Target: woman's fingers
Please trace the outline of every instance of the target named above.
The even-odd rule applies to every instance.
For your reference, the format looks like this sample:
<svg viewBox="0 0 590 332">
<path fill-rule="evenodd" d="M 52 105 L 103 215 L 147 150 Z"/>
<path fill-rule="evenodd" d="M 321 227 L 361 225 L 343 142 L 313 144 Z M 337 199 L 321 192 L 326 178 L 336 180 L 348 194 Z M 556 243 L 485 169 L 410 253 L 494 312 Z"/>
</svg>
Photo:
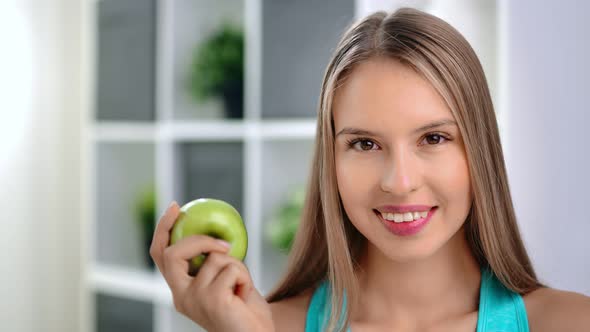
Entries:
<svg viewBox="0 0 590 332">
<path fill-rule="evenodd" d="M 238 290 L 238 296 L 244 301 L 246 301 L 246 296 L 248 293 L 251 286 L 251 280 L 249 274 L 246 272 L 236 264 L 231 263 L 224 266 L 223 268 L 210 285 L 212 292 L 219 294 L 223 292 L 227 292 L 229 289 L 234 295 L 236 286 Z"/>
<path fill-rule="evenodd" d="M 223 293 L 227 294 L 232 293 L 240 297 L 245 301 L 246 297 L 252 288 L 251 281 L 246 283 L 242 282 L 243 278 L 236 279 L 236 282 L 222 289 L 213 289 L 212 285 L 222 272 L 231 265 L 241 271 L 240 275 L 245 276 L 246 280 L 251 280 L 249 271 L 243 262 L 233 257 L 226 254 L 216 252 L 212 252 L 207 257 L 203 265 L 199 270 L 197 275 L 191 282 L 188 292 L 196 297 L 204 296 L 202 294 L 217 294 L 216 297 Z"/>
<path fill-rule="evenodd" d="M 174 293 L 185 291 L 193 278 L 189 276 L 189 261 L 193 258 L 205 253 L 226 253 L 229 249 L 212 237 L 204 235 L 194 235 L 182 239 L 173 245 L 166 248 L 163 253 L 164 271 L 162 271 L 171 288 Z"/>
<path fill-rule="evenodd" d="M 179 214 L 180 210 L 179 206 L 176 202 L 172 202 L 159 221 L 154 232 L 152 243 L 150 247 L 150 254 L 157 266 L 162 271 L 164 266 L 163 265 L 162 258 L 164 250 L 168 245 L 170 237 L 170 232 Z"/>
<path fill-rule="evenodd" d="M 208 287 L 224 267 L 229 264 L 237 264 L 241 268 L 247 273 L 249 272 L 243 263 L 235 258 L 224 253 L 212 252 L 207 257 L 204 262 L 202 266 L 199 270 L 196 276 L 194 281 L 196 288 L 200 288 L 200 289 Z"/>
</svg>

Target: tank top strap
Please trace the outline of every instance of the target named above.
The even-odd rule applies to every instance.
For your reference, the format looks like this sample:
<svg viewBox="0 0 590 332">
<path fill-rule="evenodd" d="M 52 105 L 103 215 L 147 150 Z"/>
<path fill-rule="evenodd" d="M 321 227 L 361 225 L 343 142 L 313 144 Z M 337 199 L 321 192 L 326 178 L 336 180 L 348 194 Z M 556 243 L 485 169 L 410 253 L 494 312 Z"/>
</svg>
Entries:
<svg viewBox="0 0 590 332">
<path fill-rule="evenodd" d="M 316 289 L 313 294 L 308 308 L 305 327 L 305 332 L 311 332 L 320 331 L 323 324 L 324 315 L 323 314 L 325 308 L 326 298 L 326 293 L 327 283 L 324 279 L 319 285 Z"/>
<path fill-rule="evenodd" d="M 521 295 L 505 287 L 494 275 L 489 268 L 482 268 L 482 277 L 480 289 L 480 296 L 477 328 L 477 332 L 507 331 L 522 332 L 529 332 L 528 322 L 525 305 Z"/>
<path fill-rule="evenodd" d="M 313 294 L 308 308 L 305 327 L 305 332 L 321 332 L 325 331 L 331 312 L 331 301 L 330 303 L 331 292 L 328 280 L 323 280 L 316 289 Z M 346 305 L 346 298 L 342 309 L 344 310 Z M 346 330 L 350 332 L 350 327 Z"/>
</svg>

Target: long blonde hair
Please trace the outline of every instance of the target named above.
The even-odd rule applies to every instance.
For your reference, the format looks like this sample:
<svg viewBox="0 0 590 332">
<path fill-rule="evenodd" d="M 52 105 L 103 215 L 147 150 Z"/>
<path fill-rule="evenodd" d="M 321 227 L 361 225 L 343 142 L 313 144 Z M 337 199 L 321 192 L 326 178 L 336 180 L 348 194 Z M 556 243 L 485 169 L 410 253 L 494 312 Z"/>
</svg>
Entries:
<svg viewBox="0 0 590 332">
<path fill-rule="evenodd" d="M 355 273 L 362 250 L 366 244 L 366 238 L 355 229 L 345 212 L 337 188 L 334 153 L 334 131 L 332 108 L 334 92 L 358 64 L 373 57 L 382 56 L 398 60 L 416 71 L 431 83 L 446 102 L 457 122 L 464 141 L 474 195 L 471 209 L 464 225 L 469 246 L 480 265 L 488 267 L 507 288 L 522 295 L 543 286 L 538 280 L 521 238 L 510 193 L 497 123 L 489 90 L 482 67 L 474 51 L 460 33 L 444 21 L 434 16 L 415 9 L 402 8 L 392 13 L 377 12 L 355 23 L 344 33 L 326 69 L 321 90 L 317 122 L 316 143 L 300 226 L 293 243 L 285 273 L 279 283 L 267 296 L 267 301 L 272 302 L 291 297 L 316 286 L 327 278 L 331 287 L 331 308 L 342 308 L 346 289 L 347 309 L 344 313 L 338 310 L 331 310 L 328 331 L 342 330 L 349 325 L 349 314 L 352 303 L 357 303 L 358 287 Z M 336 327 L 338 321 L 344 324 Z"/>
</svg>

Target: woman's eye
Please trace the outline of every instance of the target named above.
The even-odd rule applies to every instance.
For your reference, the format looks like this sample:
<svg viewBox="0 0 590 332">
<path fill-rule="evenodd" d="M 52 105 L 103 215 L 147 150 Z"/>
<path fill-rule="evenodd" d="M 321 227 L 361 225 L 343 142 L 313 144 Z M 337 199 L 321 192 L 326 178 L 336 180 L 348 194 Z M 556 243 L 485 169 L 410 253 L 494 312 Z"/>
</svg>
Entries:
<svg viewBox="0 0 590 332">
<path fill-rule="evenodd" d="M 442 135 L 438 134 L 428 134 L 430 135 L 426 135 L 424 139 L 428 145 L 437 145 L 447 140 L 447 138 Z"/>
<path fill-rule="evenodd" d="M 348 146 L 352 148 L 355 148 L 355 146 L 359 146 L 361 151 L 368 151 L 374 149 L 372 148 L 376 146 L 376 144 L 370 140 L 366 139 L 357 139 L 349 142 Z"/>
<path fill-rule="evenodd" d="M 348 148 L 352 148 L 358 151 L 366 151 L 375 150 L 378 145 L 370 139 L 366 138 L 359 138 L 350 140 L 347 144 Z M 431 146 L 438 145 L 447 141 L 451 140 L 442 134 L 435 133 L 433 134 L 429 134 L 425 136 L 423 140 L 424 144 Z"/>
</svg>

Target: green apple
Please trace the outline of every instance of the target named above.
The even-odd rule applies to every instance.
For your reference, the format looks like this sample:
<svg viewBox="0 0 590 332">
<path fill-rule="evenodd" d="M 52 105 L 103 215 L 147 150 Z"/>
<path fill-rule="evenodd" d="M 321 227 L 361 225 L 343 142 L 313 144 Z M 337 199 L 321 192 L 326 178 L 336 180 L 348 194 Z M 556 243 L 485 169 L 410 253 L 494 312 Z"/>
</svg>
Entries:
<svg viewBox="0 0 590 332">
<path fill-rule="evenodd" d="M 170 244 L 174 244 L 184 237 L 201 234 L 206 235 L 223 240 L 231 244 L 229 255 L 243 261 L 246 255 L 248 243 L 248 238 L 246 229 L 242 219 L 239 213 L 233 206 L 226 202 L 221 200 L 209 198 L 200 198 L 183 205 L 180 209 L 180 213 L 173 227 L 171 234 Z M 189 272 L 192 274 L 203 264 L 207 254 L 205 253 L 191 259 Z"/>
</svg>

